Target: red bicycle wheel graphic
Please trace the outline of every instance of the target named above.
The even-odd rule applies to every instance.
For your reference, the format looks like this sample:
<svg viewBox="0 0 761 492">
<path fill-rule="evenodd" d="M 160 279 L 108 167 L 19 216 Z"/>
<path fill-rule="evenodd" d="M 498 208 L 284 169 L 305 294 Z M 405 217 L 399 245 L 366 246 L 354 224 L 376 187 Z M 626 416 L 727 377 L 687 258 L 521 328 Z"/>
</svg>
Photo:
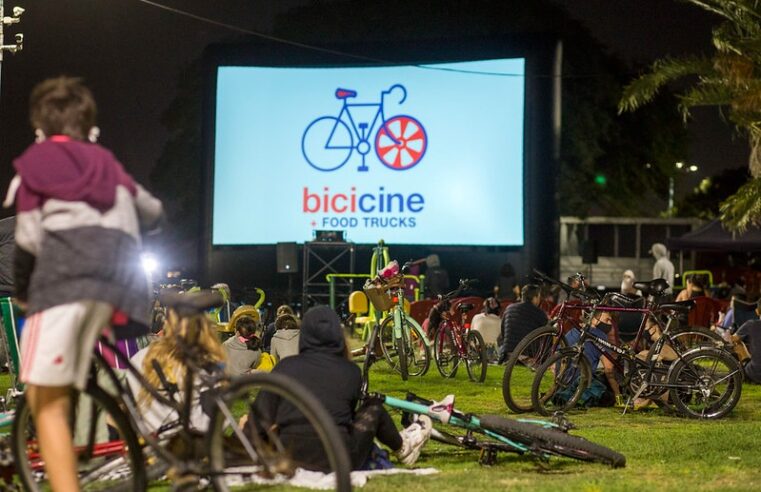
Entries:
<svg viewBox="0 0 761 492">
<path fill-rule="evenodd" d="M 427 146 L 427 136 L 424 128 L 418 120 L 410 116 L 404 115 L 399 115 L 386 120 L 386 124 L 378 130 L 375 140 L 375 151 L 379 159 L 386 167 L 396 170 L 406 170 L 418 164 L 426 152 Z"/>
</svg>

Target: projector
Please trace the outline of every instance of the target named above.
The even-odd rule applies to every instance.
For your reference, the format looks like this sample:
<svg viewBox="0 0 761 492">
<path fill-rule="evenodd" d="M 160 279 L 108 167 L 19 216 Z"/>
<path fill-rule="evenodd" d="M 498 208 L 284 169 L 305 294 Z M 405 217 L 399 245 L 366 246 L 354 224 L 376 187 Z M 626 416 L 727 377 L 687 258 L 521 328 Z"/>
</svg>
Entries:
<svg viewBox="0 0 761 492">
<path fill-rule="evenodd" d="M 314 230 L 314 240 L 320 242 L 345 242 L 344 231 L 320 230 Z"/>
</svg>

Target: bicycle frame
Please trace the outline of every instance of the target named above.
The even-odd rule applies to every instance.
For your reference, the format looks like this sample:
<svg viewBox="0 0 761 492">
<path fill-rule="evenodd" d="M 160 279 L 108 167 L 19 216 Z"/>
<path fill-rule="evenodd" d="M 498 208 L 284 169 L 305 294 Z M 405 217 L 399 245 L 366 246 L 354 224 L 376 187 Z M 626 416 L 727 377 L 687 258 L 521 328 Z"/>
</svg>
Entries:
<svg viewBox="0 0 761 492">
<path fill-rule="evenodd" d="M 511 440 L 505 437 L 481 427 L 480 419 L 476 416 L 469 414 L 465 414 L 455 409 L 454 408 L 447 424 L 452 426 L 461 428 L 471 432 L 474 431 L 485 435 L 495 440 L 512 448 L 519 453 L 534 453 L 534 451 L 529 447 Z M 431 412 L 429 406 L 413 401 L 405 400 L 381 394 L 373 394 L 372 396 L 380 398 L 387 406 L 403 411 L 416 414 L 429 416 L 431 419 L 440 423 L 444 423 L 439 414 Z M 518 421 L 538 424 L 546 428 L 559 428 L 560 426 L 551 422 L 531 419 L 518 419 Z M 419 399 L 416 395 L 412 395 L 414 398 Z"/>
<path fill-rule="evenodd" d="M 400 289 L 395 293 L 396 297 L 396 303 L 392 310 L 392 314 L 394 321 L 394 338 L 399 340 L 402 336 L 402 329 L 406 330 L 407 340 L 411 342 L 410 335 L 412 329 L 410 325 L 416 329 L 421 336 L 420 337 L 426 346 L 430 348 L 432 344 L 431 340 L 426 336 L 420 324 L 410 316 L 407 315 L 404 311 L 404 304 L 403 289 Z"/>
<path fill-rule="evenodd" d="M 180 425 L 183 438 L 192 439 L 190 423 L 193 400 L 190 396 L 193 391 L 195 376 L 202 373 L 191 361 L 186 361 L 186 371 L 182 393 L 187 396 L 181 403 L 173 398 L 168 398 L 146 380 L 143 375 L 119 349 L 109 340 L 102 335 L 99 340 L 101 344 L 111 351 L 115 356 L 137 380 L 140 386 L 144 389 L 157 401 L 175 411 L 178 416 L 178 420 L 154 432 L 149 429 L 143 420 L 136 399 L 129 386 L 120 381 L 114 370 L 100 353 L 95 352 L 94 356 L 96 363 L 105 373 L 117 391 L 117 399 L 123 404 L 132 425 L 139 435 L 159 456 L 162 460 L 172 466 L 182 466 L 183 462 L 162 446 L 159 437 L 163 433 Z M 218 395 L 214 394 L 213 402 L 221 407 L 232 428 L 246 451 L 253 460 L 256 456 L 256 452 L 243 434 L 225 404 Z M 209 391 L 214 391 L 220 382 L 231 380 L 228 376 L 221 373 L 207 378 L 201 377 Z M 211 470 L 204 470 L 206 475 L 210 475 Z"/>
<path fill-rule="evenodd" d="M 343 99 L 343 104 L 332 129 L 325 144 L 325 149 L 332 150 L 338 150 L 357 149 L 362 156 L 362 164 L 359 169 L 361 171 L 367 171 L 367 167 L 364 161 L 364 157 L 369 151 L 369 146 L 366 153 L 359 151 L 360 144 L 368 141 L 380 117 L 382 128 L 386 128 L 386 121 L 384 109 L 385 101 L 385 96 L 397 89 L 402 90 L 402 96 L 398 104 L 402 104 L 406 98 L 406 90 L 399 84 L 394 84 L 387 90 L 381 92 L 381 99 L 379 103 L 349 103 L 347 99 Z M 332 144 L 335 133 L 340 124 L 346 120 L 349 122 L 351 129 L 358 140 L 356 145 L 352 142 L 350 146 L 344 145 L 336 145 Z M 352 115 L 351 108 L 373 108 L 377 108 L 370 124 L 363 122 L 357 123 Z M 387 135 L 395 145 L 401 143 L 391 133 L 387 131 Z"/>
</svg>

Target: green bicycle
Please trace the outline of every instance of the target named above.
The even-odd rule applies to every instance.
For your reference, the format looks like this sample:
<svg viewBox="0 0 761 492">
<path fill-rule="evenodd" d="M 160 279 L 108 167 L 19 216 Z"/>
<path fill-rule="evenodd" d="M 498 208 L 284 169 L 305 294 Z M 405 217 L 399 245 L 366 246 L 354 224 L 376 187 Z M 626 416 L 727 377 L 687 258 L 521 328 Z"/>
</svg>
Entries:
<svg viewBox="0 0 761 492">
<path fill-rule="evenodd" d="M 391 367 L 401 374 L 402 379 L 406 381 L 409 376 L 421 376 L 427 373 L 430 365 L 431 349 L 432 344 L 419 324 L 405 312 L 405 305 L 403 275 L 410 269 L 406 263 L 401 270 L 401 274 L 396 274 L 385 278 L 382 274 L 365 283 L 364 290 L 376 310 L 380 312 L 388 312 L 368 340 L 368 354 L 371 348 L 379 346 L 384 358 Z"/>
</svg>

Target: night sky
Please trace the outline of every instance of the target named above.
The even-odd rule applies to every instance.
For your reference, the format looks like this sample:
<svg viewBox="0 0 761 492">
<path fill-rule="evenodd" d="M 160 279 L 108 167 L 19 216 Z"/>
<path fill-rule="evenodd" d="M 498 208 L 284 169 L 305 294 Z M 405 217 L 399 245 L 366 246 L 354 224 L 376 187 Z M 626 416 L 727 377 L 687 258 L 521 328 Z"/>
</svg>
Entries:
<svg viewBox="0 0 761 492">
<path fill-rule="evenodd" d="M 6 13 L 16 4 L 27 9 L 21 23 L 6 29 L 6 43 L 11 42 L 13 33 L 24 32 L 25 50 L 17 55 L 5 54 L 0 95 L 0 188 L 4 191 L 11 176 L 11 161 L 33 140 L 33 133 L 27 122 L 27 98 L 34 84 L 45 78 L 62 74 L 83 76 L 94 92 L 100 109 L 101 142 L 112 150 L 139 181 L 146 182 L 167 136 L 158 118 L 173 99 L 180 69 L 199 57 L 205 46 L 236 35 L 224 29 L 172 14 L 133 0 L 5 0 Z M 686 54 L 708 49 L 713 17 L 691 6 L 669 0 L 556 0 L 587 27 L 594 36 L 613 53 L 629 62 L 649 62 L 661 56 Z M 732 130 L 720 120 L 717 109 L 699 110 L 690 128 L 692 142 L 688 159 L 701 167 L 701 175 L 715 174 L 718 170 L 745 165 L 747 153 L 745 141 L 733 141 Z M 309 0 L 159 0 L 166 4 L 243 27 L 268 32 L 276 15 Z M 682 188 L 693 184 L 685 181 Z"/>
</svg>

